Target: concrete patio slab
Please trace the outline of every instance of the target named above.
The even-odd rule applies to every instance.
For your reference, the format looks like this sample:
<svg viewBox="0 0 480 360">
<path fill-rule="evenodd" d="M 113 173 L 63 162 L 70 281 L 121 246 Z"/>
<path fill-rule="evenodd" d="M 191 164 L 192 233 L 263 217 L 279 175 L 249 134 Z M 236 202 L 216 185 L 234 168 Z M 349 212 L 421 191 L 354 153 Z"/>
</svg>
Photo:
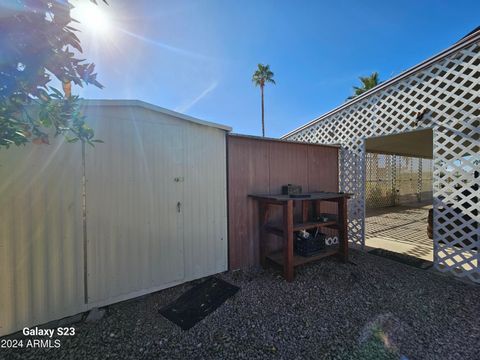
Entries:
<svg viewBox="0 0 480 360">
<path fill-rule="evenodd" d="M 391 207 L 367 210 L 366 219 L 365 243 L 367 250 L 371 248 L 380 248 L 428 260 L 433 262 L 433 240 L 428 238 L 427 233 L 427 225 L 428 211 L 432 206 L 424 203 L 416 205 Z"/>
</svg>

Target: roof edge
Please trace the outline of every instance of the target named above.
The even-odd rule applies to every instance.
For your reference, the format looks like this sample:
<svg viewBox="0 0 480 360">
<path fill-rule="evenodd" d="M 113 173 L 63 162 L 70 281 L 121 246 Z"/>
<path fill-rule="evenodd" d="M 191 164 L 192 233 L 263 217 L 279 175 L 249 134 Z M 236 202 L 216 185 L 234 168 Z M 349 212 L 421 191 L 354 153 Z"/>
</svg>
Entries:
<svg viewBox="0 0 480 360">
<path fill-rule="evenodd" d="M 339 148 L 342 147 L 338 144 L 329 144 L 311 143 L 293 140 L 277 138 L 266 137 L 260 136 L 251 135 L 234 133 L 229 133 L 228 135 L 229 137 L 246 139 L 262 141 L 276 142 L 293 144 L 304 145 L 311 145 L 325 147 Z"/>
<path fill-rule="evenodd" d="M 200 119 L 168 109 L 149 103 L 140 100 L 122 99 L 82 99 L 81 102 L 82 105 L 93 106 L 131 106 L 140 107 L 145 109 L 179 118 L 187 121 L 201 125 L 220 129 L 228 132 L 232 132 L 232 127 L 229 126 Z"/>
<path fill-rule="evenodd" d="M 406 70 L 394 77 L 380 84 L 368 91 L 339 106 L 338 106 L 305 124 L 281 136 L 282 139 L 289 137 L 309 127 L 340 111 L 361 101 L 375 93 L 380 91 L 419 71 L 428 67 L 439 60 L 468 46 L 474 43 L 480 39 L 480 31 L 474 31 L 449 47 L 437 54 Z"/>
</svg>

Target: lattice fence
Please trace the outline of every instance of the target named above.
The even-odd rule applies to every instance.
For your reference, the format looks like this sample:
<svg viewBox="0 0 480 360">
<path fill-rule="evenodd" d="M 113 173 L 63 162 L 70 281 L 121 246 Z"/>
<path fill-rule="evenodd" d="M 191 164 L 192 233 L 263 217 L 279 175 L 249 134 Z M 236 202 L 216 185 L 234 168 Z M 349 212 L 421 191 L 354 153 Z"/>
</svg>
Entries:
<svg viewBox="0 0 480 360">
<path fill-rule="evenodd" d="M 367 208 L 377 208 L 391 206 L 395 205 L 395 187 L 393 173 L 395 167 L 394 156 L 390 155 L 367 153 L 366 158 L 366 168 L 365 191 L 365 204 Z"/>
<path fill-rule="evenodd" d="M 362 97 L 320 118 L 308 126 L 288 135 L 289 139 L 308 142 L 342 145 L 340 175 L 341 190 L 355 194 L 349 204 L 349 234 L 352 241 L 364 245 L 365 187 L 366 176 L 365 167 L 365 148 L 364 139 L 373 136 L 389 135 L 424 128 L 433 128 L 434 136 L 433 191 L 434 201 L 434 266 L 441 271 L 451 271 L 460 276 L 467 276 L 472 280 L 480 282 L 479 260 L 478 191 L 473 190 L 479 182 L 474 173 L 479 169 L 480 63 L 480 50 L 478 33 L 413 71 L 393 82 L 369 93 Z M 422 120 L 417 120 L 417 113 L 427 111 Z"/>
<path fill-rule="evenodd" d="M 365 196 L 365 204 L 366 208 L 377 208 L 400 205 L 406 205 L 420 203 L 432 202 L 432 187 L 433 165 L 432 160 L 411 157 L 390 155 L 386 154 L 366 153 Z"/>
</svg>

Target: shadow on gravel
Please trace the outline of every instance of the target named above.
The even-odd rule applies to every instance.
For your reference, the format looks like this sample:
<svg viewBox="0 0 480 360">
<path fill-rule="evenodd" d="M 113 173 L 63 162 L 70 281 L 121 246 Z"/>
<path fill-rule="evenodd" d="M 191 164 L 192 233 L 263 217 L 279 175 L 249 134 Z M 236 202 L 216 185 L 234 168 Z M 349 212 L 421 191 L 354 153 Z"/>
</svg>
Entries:
<svg viewBox="0 0 480 360">
<path fill-rule="evenodd" d="M 402 263 L 419 269 L 426 270 L 432 267 L 433 263 L 430 261 L 404 254 L 394 252 L 379 248 L 374 249 L 368 252 L 373 255 L 384 257 L 388 259 Z"/>
</svg>

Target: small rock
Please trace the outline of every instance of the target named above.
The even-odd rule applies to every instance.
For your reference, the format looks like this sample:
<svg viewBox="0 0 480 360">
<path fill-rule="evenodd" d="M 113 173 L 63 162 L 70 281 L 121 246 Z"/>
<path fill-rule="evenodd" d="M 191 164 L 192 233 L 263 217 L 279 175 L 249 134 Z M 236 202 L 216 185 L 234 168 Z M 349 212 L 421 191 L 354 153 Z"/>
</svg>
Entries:
<svg viewBox="0 0 480 360">
<path fill-rule="evenodd" d="M 85 322 L 95 322 L 101 320 L 105 314 L 105 310 L 97 308 L 93 308 L 89 313 L 85 320 Z"/>
</svg>

